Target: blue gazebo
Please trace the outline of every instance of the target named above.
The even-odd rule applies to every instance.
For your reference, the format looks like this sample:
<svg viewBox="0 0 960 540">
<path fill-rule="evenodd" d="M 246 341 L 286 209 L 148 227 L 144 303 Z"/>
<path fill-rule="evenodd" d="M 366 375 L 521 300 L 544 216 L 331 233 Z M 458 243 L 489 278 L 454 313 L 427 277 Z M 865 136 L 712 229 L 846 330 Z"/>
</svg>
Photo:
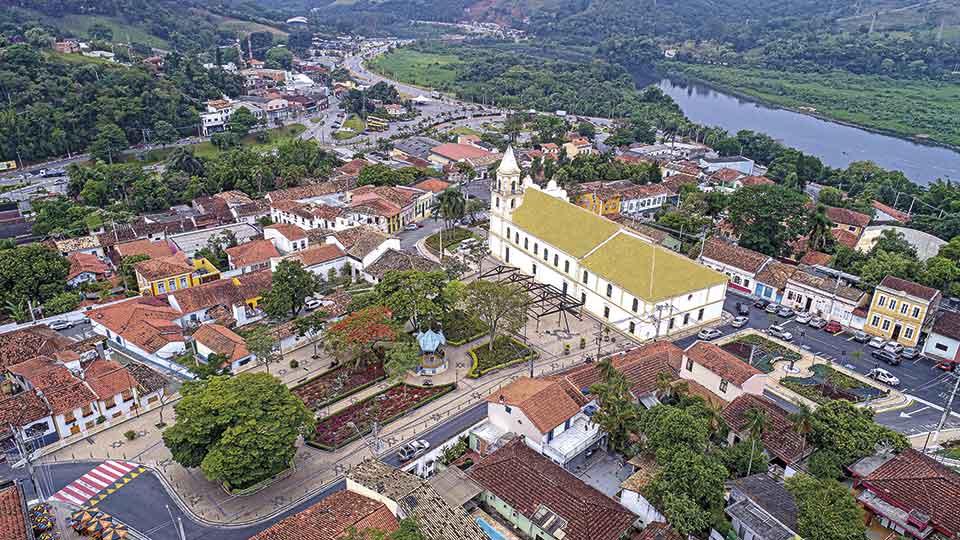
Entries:
<svg viewBox="0 0 960 540">
<path fill-rule="evenodd" d="M 446 344 L 446 339 L 442 331 L 427 330 L 417 334 L 417 340 L 421 353 L 421 365 L 419 370 L 422 375 L 435 375 L 441 373 L 447 369 L 447 363 L 445 357 L 445 353 L 441 347 Z"/>
</svg>

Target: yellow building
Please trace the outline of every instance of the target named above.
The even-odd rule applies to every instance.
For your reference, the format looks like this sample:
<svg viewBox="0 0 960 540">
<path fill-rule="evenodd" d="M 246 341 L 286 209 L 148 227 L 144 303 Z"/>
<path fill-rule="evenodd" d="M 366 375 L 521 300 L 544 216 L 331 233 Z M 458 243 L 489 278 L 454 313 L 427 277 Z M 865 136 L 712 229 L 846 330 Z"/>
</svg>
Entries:
<svg viewBox="0 0 960 540">
<path fill-rule="evenodd" d="M 576 204 L 596 214 L 604 216 L 618 215 L 621 211 L 622 197 L 623 193 L 626 189 L 636 187 L 630 181 L 598 182 L 583 183 L 580 187 L 582 191 L 578 197 Z"/>
<path fill-rule="evenodd" d="M 921 331 L 927 323 L 934 318 L 929 316 L 936 311 L 941 298 L 941 291 L 915 283 L 888 275 L 876 288 L 870 307 L 864 329 L 867 333 L 910 347 L 917 345 Z"/>
<path fill-rule="evenodd" d="M 170 256 L 153 258 L 134 264 L 135 275 L 141 295 L 160 295 L 219 279 L 220 271 L 206 259 L 200 257 L 190 260 L 181 251 Z"/>
</svg>

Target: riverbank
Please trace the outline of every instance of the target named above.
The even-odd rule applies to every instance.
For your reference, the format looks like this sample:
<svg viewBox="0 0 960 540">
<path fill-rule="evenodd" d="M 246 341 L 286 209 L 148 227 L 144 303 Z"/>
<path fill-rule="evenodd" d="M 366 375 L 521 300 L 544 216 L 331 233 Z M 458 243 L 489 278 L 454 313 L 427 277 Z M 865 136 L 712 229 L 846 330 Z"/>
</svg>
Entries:
<svg viewBox="0 0 960 540">
<path fill-rule="evenodd" d="M 960 150 L 960 125 L 954 119 L 960 116 L 960 85 L 934 81 L 906 81 L 877 76 L 857 75 L 836 71 L 829 73 L 794 73 L 754 68 L 696 65 L 677 62 L 664 62 L 659 66 L 661 73 L 667 77 L 705 85 L 728 94 L 797 113 L 879 134 L 895 137 L 914 143 L 941 147 L 955 151 Z"/>
</svg>

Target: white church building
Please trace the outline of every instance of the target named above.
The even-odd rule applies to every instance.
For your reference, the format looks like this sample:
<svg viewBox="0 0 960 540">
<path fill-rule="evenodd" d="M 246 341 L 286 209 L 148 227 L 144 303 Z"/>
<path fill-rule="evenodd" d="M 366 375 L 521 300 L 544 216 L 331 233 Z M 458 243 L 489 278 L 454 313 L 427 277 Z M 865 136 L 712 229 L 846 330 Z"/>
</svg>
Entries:
<svg viewBox="0 0 960 540">
<path fill-rule="evenodd" d="M 616 223 L 569 202 L 566 192 L 551 181 L 545 189 L 537 186 L 529 176 L 522 179 L 512 148 L 507 148 L 492 187 L 488 243 L 491 254 L 505 265 L 516 268 L 540 282 L 552 285 L 584 303 L 584 309 L 599 319 L 642 340 L 666 336 L 720 319 L 726 294 L 727 280 L 726 276 L 672 251 L 663 248 L 623 228 Z"/>
</svg>

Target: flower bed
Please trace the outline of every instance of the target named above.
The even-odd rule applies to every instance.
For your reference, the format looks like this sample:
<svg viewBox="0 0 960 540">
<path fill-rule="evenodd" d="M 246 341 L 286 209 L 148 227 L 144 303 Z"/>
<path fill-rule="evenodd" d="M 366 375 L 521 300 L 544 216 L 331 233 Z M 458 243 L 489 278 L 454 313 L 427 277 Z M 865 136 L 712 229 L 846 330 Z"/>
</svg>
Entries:
<svg viewBox="0 0 960 540">
<path fill-rule="evenodd" d="M 322 450 L 333 451 L 359 438 L 357 431 L 350 423 L 355 424 L 362 434 L 370 433 L 374 420 L 383 426 L 455 389 L 455 385 L 451 384 L 425 388 L 401 383 L 362 400 L 318 422 L 316 429 L 308 444 Z"/>
<path fill-rule="evenodd" d="M 785 387 L 819 404 L 823 404 L 836 399 L 842 399 L 856 403 L 884 396 L 889 392 L 845 374 L 827 365 L 820 364 L 812 367 L 813 376 L 804 378 L 792 377 L 785 377 L 779 383 Z"/>
<path fill-rule="evenodd" d="M 477 318 L 459 310 L 450 312 L 444 319 L 443 324 L 443 331 L 449 345 L 454 346 L 460 346 L 480 338 L 488 331 L 487 326 Z"/>
<path fill-rule="evenodd" d="M 365 368 L 359 371 L 353 371 L 351 366 L 343 366 L 317 376 L 291 389 L 292 393 L 302 400 L 309 408 L 315 411 L 329 404 L 340 400 L 358 392 L 384 379 L 386 376 L 382 362 L 369 362 Z"/>
<path fill-rule="evenodd" d="M 464 240 L 476 237 L 467 229 L 459 227 L 455 227 L 443 231 L 443 243 L 445 250 L 445 254 L 448 253 Z M 440 238 L 441 234 L 438 232 L 428 237 L 425 241 L 426 247 L 434 254 L 439 256 L 440 250 Z"/>
<path fill-rule="evenodd" d="M 753 366 L 765 373 L 773 372 L 773 363 L 781 359 L 788 362 L 792 360 L 797 361 L 803 358 L 800 354 L 790 348 L 759 335 L 753 334 L 746 334 L 720 347 L 746 362 L 750 362 L 750 353 L 752 346 L 756 347 L 753 357 Z"/>
<path fill-rule="evenodd" d="M 505 368 L 537 357 L 538 353 L 515 339 L 505 336 L 499 336 L 495 339 L 493 350 L 489 350 L 488 343 L 483 344 L 470 350 L 469 354 L 472 360 L 472 366 L 466 375 L 471 378 L 478 378 L 492 371 Z"/>
</svg>

